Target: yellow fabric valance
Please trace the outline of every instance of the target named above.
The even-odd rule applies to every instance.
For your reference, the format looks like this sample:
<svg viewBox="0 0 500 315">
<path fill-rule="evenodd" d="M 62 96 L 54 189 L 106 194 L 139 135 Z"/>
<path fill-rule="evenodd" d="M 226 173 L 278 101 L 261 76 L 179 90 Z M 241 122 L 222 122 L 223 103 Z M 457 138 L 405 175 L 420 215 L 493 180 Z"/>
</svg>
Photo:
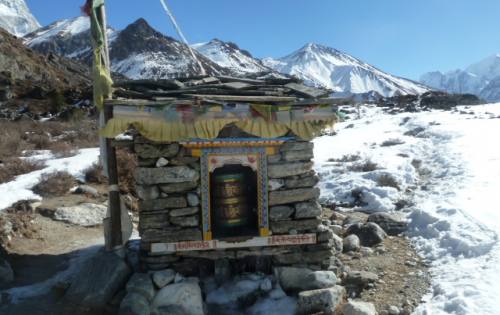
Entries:
<svg viewBox="0 0 500 315">
<path fill-rule="evenodd" d="M 336 120 L 332 119 L 325 121 L 314 120 L 306 121 L 294 121 L 285 124 L 281 123 L 267 121 L 261 118 L 251 119 L 247 120 L 231 119 L 198 120 L 192 123 L 170 122 L 146 118 L 115 117 L 109 121 L 101 131 L 101 135 L 108 138 L 113 138 L 129 129 L 132 125 L 137 130 L 145 137 L 153 141 L 164 142 L 183 141 L 193 139 L 214 139 L 225 126 L 232 123 L 245 132 L 261 138 L 275 138 L 285 136 L 290 130 L 299 137 L 304 140 L 310 140 L 315 137 L 320 135 L 323 130 L 328 127 L 332 127 Z"/>
</svg>

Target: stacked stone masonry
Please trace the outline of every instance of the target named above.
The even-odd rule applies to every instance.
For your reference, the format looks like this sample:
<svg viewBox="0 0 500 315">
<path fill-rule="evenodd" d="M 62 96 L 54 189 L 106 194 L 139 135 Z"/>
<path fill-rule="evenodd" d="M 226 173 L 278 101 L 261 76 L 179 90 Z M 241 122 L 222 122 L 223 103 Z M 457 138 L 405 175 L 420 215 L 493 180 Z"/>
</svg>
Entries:
<svg viewBox="0 0 500 315">
<path fill-rule="evenodd" d="M 315 233 L 317 237 L 317 243 L 308 245 L 265 247 L 252 247 L 222 250 L 190 251 L 178 252 L 174 254 L 154 254 L 150 252 L 151 244 L 203 240 L 201 212 L 200 159 L 191 155 L 191 151 L 178 143 L 153 143 L 139 136 L 134 140 L 134 149 L 138 159 L 138 166 L 134 172 L 139 203 L 139 230 L 141 238 L 141 262 L 145 270 L 157 270 L 172 268 L 184 274 L 199 275 L 205 271 L 213 270 L 215 261 L 230 260 L 233 269 L 243 269 L 240 271 L 271 271 L 273 266 L 302 266 L 317 270 L 330 268 L 338 246 L 338 241 L 330 230 L 323 228 L 321 217 L 322 208 L 318 202 L 320 192 L 316 185 L 320 180 L 312 168 L 313 143 L 304 141 L 287 141 L 275 150 L 276 154 L 267 156 L 268 168 L 268 201 L 269 227 L 271 235 L 287 235 Z"/>
</svg>

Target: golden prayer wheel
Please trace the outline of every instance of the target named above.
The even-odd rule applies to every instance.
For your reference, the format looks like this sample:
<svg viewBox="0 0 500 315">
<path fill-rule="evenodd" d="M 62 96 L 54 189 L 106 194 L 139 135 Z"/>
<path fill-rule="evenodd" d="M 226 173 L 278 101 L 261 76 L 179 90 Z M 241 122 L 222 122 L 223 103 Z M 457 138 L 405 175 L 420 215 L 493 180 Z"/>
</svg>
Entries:
<svg viewBox="0 0 500 315">
<path fill-rule="evenodd" d="M 247 224 L 249 220 L 249 209 L 245 195 L 244 188 L 244 174 L 225 174 L 223 175 L 216 175 L 214 182 L 214 213 L 216 224 L 221 227 L 229 227 L 229 228 L 242 226 Z"/>
</svg>

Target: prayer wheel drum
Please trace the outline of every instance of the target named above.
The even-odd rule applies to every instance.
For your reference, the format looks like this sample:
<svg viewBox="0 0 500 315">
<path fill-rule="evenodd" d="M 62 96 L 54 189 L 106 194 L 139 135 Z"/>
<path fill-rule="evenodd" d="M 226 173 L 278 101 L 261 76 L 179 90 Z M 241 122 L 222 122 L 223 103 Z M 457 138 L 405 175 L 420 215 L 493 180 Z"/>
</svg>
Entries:
<svg viewBox="0 0 500 315">
<path fill-rule="evenodd" d="M 249 209 L 245 195 L 244 182 L 244 174 L 225 174 L 215 176 L 214 181 L 213 193 L 214 195 L 214 208 L 215 224 L 220 227 L 229 228 L 233 228 L 243 226 L 247 224 L 249 220 Z"/>
</svg>

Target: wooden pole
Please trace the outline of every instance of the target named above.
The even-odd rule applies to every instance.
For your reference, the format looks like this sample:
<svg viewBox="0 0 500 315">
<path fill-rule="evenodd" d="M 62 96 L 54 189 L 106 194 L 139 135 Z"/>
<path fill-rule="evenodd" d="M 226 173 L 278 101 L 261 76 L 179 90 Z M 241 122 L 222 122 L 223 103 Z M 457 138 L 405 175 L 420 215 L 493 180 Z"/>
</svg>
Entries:
<svg viewBox="0 0 500 315">
<path fill-rule="evenodd" d="M 103 157 L 107 166 L 107 170 L 109 190 L 110 230 L 110 240 L 108 249 L 113 250 L 121 247 L 123 243 L 122 236 L 121 207 L 118 175 L 116 153 L 115 149 L 112 145 L 112 140 L 106 137 L 105 142 L 105 157 Z M 108 71 L 110 70 L 110 64 L 109 49 L 107 37 L 107 27 L 105 7 L 102 5 L 98 14 L 98 19 L 104 34 L 104 49 L 101 57 L 104 64 Z M 104 106 L 103 113 L 104 123 L 107 123 L 113 116 L 113 107 L 109 106 Z"/>
</svg>

